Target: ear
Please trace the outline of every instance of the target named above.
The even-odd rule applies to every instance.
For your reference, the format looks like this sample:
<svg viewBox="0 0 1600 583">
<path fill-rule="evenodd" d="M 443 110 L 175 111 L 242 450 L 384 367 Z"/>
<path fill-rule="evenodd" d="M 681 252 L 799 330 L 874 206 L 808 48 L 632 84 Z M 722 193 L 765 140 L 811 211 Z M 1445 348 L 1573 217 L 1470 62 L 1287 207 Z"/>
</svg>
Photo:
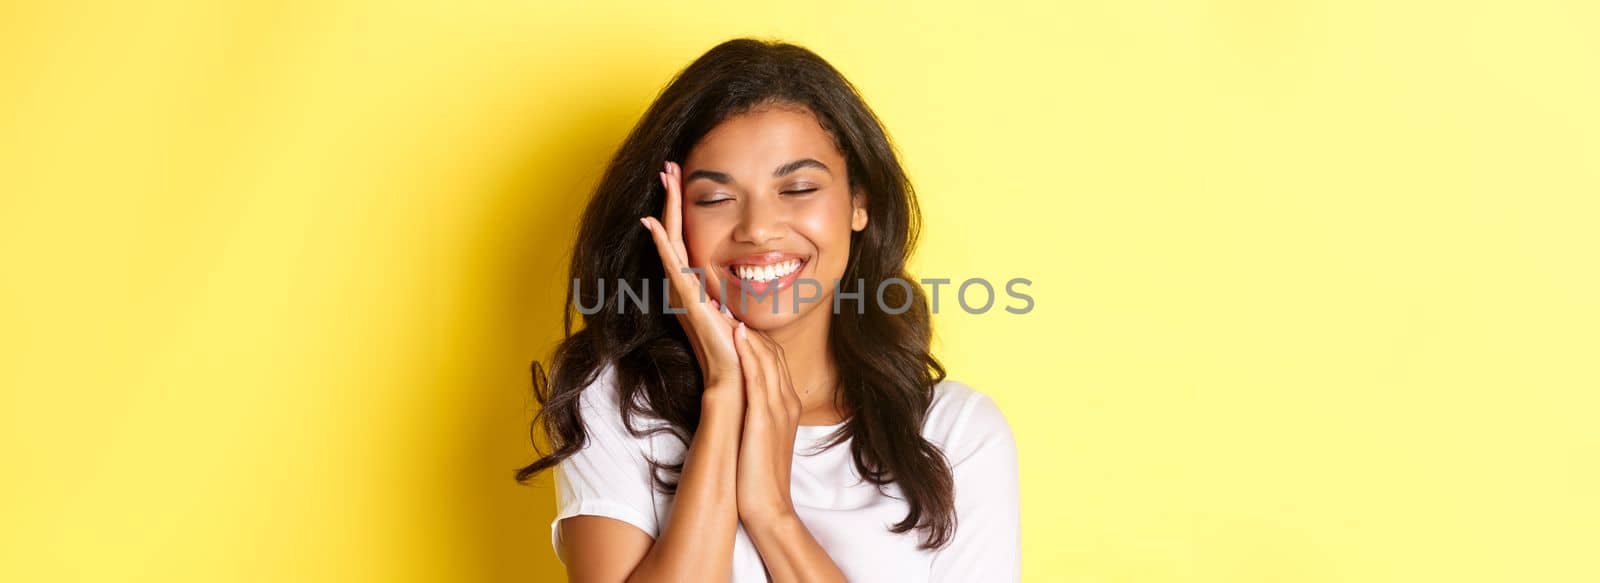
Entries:
<svg viewBox="0 0 1600 583">
<path fill-rule="evenodd" d="M 858 232 L 864 230 L 868 222 L 868 214 L 866 206 L 867 203 L 865 194 L 860 192 L 855 192 L 851 198 L 852 205 L 851 230 Z"/>
</svg>

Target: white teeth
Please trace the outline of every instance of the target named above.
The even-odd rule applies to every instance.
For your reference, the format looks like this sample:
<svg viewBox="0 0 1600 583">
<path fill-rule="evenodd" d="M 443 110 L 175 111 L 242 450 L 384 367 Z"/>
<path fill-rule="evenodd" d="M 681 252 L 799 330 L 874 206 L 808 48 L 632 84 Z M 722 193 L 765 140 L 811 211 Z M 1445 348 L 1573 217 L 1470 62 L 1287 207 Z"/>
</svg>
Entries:
<svg viewBox="0 0 1600 583">
<path fill-rule="evenodd" d="M 731 266 L 732 270 L 737 277 L 747 280 L 761 282 L 769 281 L 784 277 L 796 271 L 800 267 L 801 261 L 792 259 L 775 264 L 760 266 L 739 265 Z"/>
</svg>

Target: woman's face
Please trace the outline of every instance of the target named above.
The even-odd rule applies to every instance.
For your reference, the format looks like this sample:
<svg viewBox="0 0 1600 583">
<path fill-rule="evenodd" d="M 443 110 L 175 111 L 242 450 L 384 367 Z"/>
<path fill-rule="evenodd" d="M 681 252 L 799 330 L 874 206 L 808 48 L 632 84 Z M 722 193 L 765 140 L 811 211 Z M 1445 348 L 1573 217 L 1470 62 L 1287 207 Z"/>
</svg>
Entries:
<svg viewBox="0 0 1600 583">
<path fill-rule="evenodd" d="M 809 111 L 797 106 L 774 106 L 734 116 L 717 125 L 692 148 L 683 164 L 683 235 L 691 266 L 705 270 L 708 293 L 729 307 L 742 322 L 757 330 L 774 331 L 814 314 L 830 312 L 835 282 L 842 277 L 849 257 L 850 234 L 866 227 L 865 198 L 850 193 L 846 162 L 829 135 Z M 849 293 L 857 288 L 846 281 L 839 286 Z"/>
</svg>

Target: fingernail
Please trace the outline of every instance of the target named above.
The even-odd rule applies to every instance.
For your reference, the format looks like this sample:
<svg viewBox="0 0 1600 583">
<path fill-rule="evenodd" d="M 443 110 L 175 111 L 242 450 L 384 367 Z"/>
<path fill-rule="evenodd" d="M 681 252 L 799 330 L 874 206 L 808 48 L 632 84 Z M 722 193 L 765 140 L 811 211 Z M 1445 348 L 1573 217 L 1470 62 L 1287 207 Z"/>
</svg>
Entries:
<svg viewBox="0 0 1600 583">
<path fill-rule="evenodd" d="M 649 225 L 648 221 L 644 218 L 640 217 L 642 218 L 639 219 L 641 223 L 647 230 L 649 229 Z"/>
</svg>

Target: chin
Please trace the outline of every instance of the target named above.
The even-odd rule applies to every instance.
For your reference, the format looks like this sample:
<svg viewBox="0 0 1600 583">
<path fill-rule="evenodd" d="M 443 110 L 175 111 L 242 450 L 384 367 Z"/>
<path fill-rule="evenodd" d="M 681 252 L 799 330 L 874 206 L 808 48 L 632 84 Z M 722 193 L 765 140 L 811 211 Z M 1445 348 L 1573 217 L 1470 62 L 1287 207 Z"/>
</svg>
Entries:
<svg viewBox="0 0 1600 583">
<path fill-rule="evenodd" d="M 809 313 L 819 309 L 826 310 L 827 306 L 819 303 L 810 305 L 800 305 L 797 314 L 795 305 L 787 297 L 777 304 L 778 313 L 773 313 L 773 305 L 769 303 L 750 303 L 744 311 L 734 310 L 734 315 L 749 328 L 766 332 L 787 327 L 806 318 L 814 317 Z"/>
<path fill-rule="evenodd" d="M 792 308 L 783 304 L 778 307 L 779 313 L 773 314 L 771 305 L 751 304 L 744 313 L 735 311 L 735 316 L 749 328 L 761 331 L 769 331 L 783 328 L 798 320 L 800 316 L 791 312 Z"/>
</svg>

